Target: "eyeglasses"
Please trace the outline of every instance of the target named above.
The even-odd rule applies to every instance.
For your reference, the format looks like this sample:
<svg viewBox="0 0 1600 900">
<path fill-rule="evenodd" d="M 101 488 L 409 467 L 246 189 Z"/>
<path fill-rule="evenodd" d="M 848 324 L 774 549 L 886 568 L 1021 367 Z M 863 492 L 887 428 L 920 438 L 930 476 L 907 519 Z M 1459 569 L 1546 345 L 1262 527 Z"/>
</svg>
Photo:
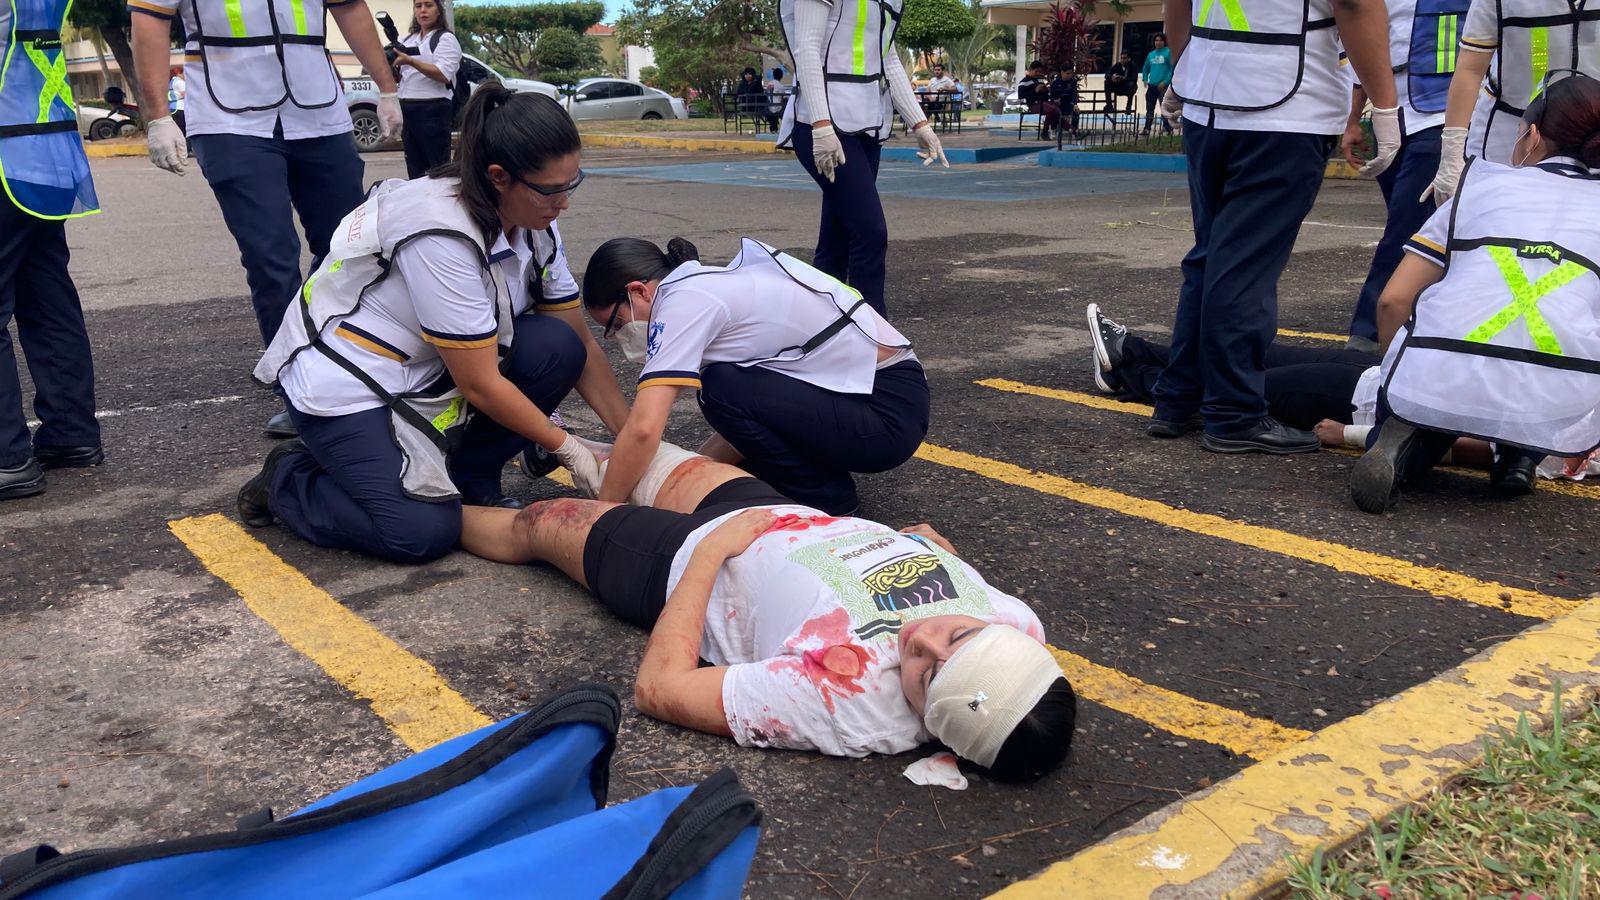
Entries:
<svg viewBox="0 0 1600 900">
<path fill-rule="evenodd" d="M 620 301 L 614 306 L 603 332 L 603 337 L 608 339 L 612 337 L 620 326 L 617 320 L 620 314 L 620 310 L 626 301 Z"/>
<path fill-rule="evenodd" d="M 544 188 L 530 182 L 520 176 L 514 176 L 517 180 L 530 189 L 553 202 L 565 198 L 570 198 L 586 178 L 586 172 L 579 168 L 577 178 L 561 188 L 551 189 Z"/>
</svg>

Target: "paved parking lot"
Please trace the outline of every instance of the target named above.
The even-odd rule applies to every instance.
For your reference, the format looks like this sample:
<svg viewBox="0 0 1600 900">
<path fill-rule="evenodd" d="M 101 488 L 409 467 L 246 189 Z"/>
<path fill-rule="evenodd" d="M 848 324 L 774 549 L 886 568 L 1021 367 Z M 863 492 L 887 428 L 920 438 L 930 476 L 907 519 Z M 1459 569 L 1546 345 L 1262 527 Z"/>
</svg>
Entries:
<svg viewBox="0 0 1600 900">
<path fill-rule="evenodd" d="M 1593 512 L 1600 488 L 1580 484 L 1500 503 L 1474 473 L 1446 471 L 1385 518 L 1356 513 L 1343 492 L 1349 455 L 1236 459 L 1142 436 L 1147 409 L 1094 395 L 1082 306 L 1092 300 L 1139 333 L 1160 334 L 1169 324 L 1190 225 L 1181 177 L 988 165 L 943 172 L 886 163 L 883 182 L 890 224 L 889 311 L 927 364 L 935 400 L 933 429 L 920 456 L 894 473 L 863 479 L 864 515 L 892 524 L 933 522 L 990 581 L 1033 604 L 1084 702 L 1071 765 L 1038 784 L 1017 788 L 976 777 L 962 794 L 911 785 L 899 773 L 915 756 L 850 760 L 747 749 L 626 714 L 614 767 L 614 800 L 734 767 L 767 810 L 767 827 L 748 890 L 757 897 L 980 896 L 1031 874 L 1177 798 L 1201 789 L 1576 605 L 1594 591 Z M 246 532 L 232 519 L 232 496 L 271 445 L 259 430 L 274 403 L 248 379 L 259 350 L 235 250 L 198 171 L 179 180 L 133 158 L 94 163 L 106 214 L 68 226 L 76 276 L 88 309 L 109 463 L 98 470 L 53 473 L 46 495 L 0 505 L 0 852 L 43 841 L 74 849 L 222 829 L 263 804 L 290 810 L 448 734 L 522 710 L 548 691 L 583 680 L 606 681 L 627 700 L 644 640 L 549 568 L 497 566 L 459 552 L 427 567 L 400 567 L 306 545 L 280 529 Z M 726 258 L 746 234 L 808 257 L 819 199 L 783 160 L 603 150 L 585 160 L 595 172 L 560 223 L 576 270 L 604 238 L 688 236 L 707 258 Z M 1285 341 L 1324 342 L 1341 332 L 1382 222 L 1378 190 L 1368 183 L 1328 182 L 1280 289 Z M 568 494 L 570 488 L 508 470 L 505 484 L 524 500 Z M 688 443 L 705 431 L 691 404 L 682 407 L 671 434 Z M 369 176 L 400 175 L 396 153 L 369 157 Z M 594 420 L 569 403 L 579 428 Z"/>
</svg>

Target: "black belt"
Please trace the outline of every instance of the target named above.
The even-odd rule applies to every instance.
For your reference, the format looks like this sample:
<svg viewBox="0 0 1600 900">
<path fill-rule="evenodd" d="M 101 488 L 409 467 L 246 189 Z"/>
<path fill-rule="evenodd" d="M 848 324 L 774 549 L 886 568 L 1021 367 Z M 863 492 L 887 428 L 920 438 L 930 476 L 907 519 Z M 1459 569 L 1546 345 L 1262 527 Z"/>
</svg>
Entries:
<svg viewBox="0 0 1600 900">
<path fill-rule="evenodd" d="M 325 45 L 325 35 L 310 35 L 284 34 L 240 37 L 204 35 L 197 35 L 196 39 L 201 45 L 228 48 L 266 46 L 276 46 L 282 44 L 321 46 Z"/>
<path fill-rule="evenodd" d="M 40 123 L 32 123 L 0 126 L 0 138 L 5 138 L 61 132 L 77 131 L 78 123 L 72 120 L 62 120 Z"/>
</svg>

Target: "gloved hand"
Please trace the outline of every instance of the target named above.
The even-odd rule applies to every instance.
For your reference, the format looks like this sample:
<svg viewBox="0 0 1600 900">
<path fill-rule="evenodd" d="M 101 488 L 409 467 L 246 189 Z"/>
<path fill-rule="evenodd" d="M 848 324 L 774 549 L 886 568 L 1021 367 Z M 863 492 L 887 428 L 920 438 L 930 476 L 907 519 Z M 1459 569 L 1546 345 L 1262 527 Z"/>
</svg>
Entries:
<svg viewBox="0 0 1600 900">
<path fill-rule="evenodd" d="M 1176 93 L 1170 84 L 1163 95 L 1161 102 L 1161 115 L 1171 124 L 1176 124 L 1176 120 L 1182 115 L 1183 101 Z"/>
<path fill-rule="evenodd" d="M 152 164 L 182 176 L 184 172 L 187 153 L 186 140 L 182 130 L 170 114 L 149 122 L 146 127 L 149 156 Z"/>
<path fill-rule="evenodd" d="M 397 94 L 392 93 L 380 93 L 378 101 L 377 112 L 381 129 L 381 137 L 386 141 L 399 135 L 403 126 L 403 121 Z"/>
<path fill-rule="evenodd" d="M 593 452 L 574 436 L 568 435 L 562 445 L 555 450 L 554 454 L 561 464 L 571 472 L 574 486 L 587 497 L 592 498 L 598 495 L 603 479 L 600 466 Z"/>
<path fill-rule="evenodd" d="M 1457 126 L 1446 126 L 1441 133 L 1441 158 L 1435 179 L 1419 198 L 1419 202 L 1426 202 L 1431 198 L 1438 204 L 1442 204 L 1457 192 L 1459 180 L 1465 165 L 1465 146 L 1469 129 Z"/>
<path fill-rule="evenodd" d="M 1386 109 L 1374 107 L 1371 118 L 1373 133 L 1377 146 L 1375 155 L 1358 170 L 1359 176 L 1375 178 L 1389 167 L 1400 150 L 1402 137 L 1399 106 Z"/>
<path fill-rule="evenodd" d="M 846 160 L 840 141 L 831 125 L 813 126 L 812 135 L 814 163 L 819 173 L 832 182 L 836 168 L 845 164 Z"/>
<path fill-rule="evenodd" d="M 931 123 L 924 121 L 913 129 L 913 135 L 917 141 L 920 148 L 917 155 L 922 159 L 924 167 L 931 166 L 936 161 L 942 164 L 944 168 L 949 168 L 949 163 Z"/>
</svg>

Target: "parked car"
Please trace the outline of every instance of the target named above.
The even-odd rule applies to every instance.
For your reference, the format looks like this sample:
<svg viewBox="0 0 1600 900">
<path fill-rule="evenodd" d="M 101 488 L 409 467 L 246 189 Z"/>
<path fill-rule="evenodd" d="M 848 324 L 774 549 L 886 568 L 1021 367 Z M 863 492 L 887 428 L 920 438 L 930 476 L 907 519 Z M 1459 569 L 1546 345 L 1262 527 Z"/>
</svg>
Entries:
<svg viewBox="0 0 1600 900">
<path fill-rule="evenodd" d="M 562 101 L 575 121 L 594 120 L 635 120 L 688 119 L 688 111 L 683 101 L 660 90 L 643 85 L 638 82 L 611 78 L 591 78 L 578 82 Z"/>
<path fill-rule="evenodd" d="M 382 145 L 381 128 L 376 111 L 378 92 L 375 84 L 370 77 L 364 76 L 353 78 L 345 78 L 343 82 L 358 147 L 361 151 L 373 150 Z M 462 55 L 476 63 L 490 76 L 483 81 L 471 83 L 474 90 L 489 80 L 493 80 L 514 91 L 524 91 L 544 94 L 554 99 L 560 100 L 560 93 L 555 85 L 542 81 L 504 76 L 486 63 L 470 54 Z"/>
</svg>

